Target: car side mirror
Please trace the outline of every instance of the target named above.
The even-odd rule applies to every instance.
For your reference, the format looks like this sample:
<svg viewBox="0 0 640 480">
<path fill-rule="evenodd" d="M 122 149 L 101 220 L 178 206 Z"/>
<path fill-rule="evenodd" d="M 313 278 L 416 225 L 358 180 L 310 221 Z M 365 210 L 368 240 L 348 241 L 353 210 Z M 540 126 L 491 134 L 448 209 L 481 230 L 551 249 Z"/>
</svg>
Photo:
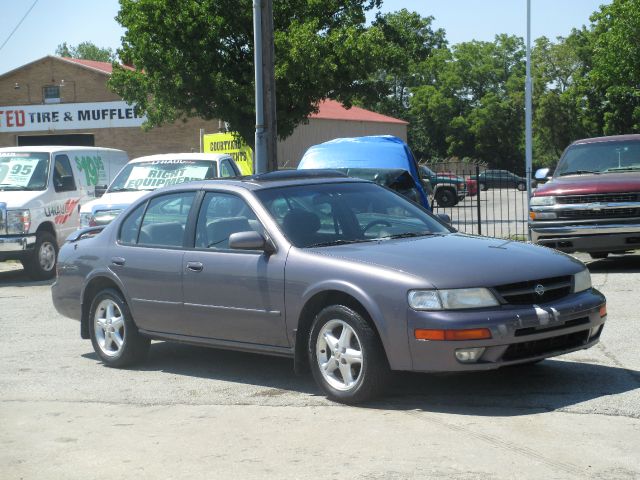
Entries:
<svg viewBox="0 0 640 480">
<path fill-rule="evenodd" d="M 229 249 L 246 250 L 261 250 L 268 254 L 273 253 L 275 250 L 272 243 L 259 233 L 255 231 L 247 231 L 241 232 L 232 233 L 229 238 Z"/>
<path fill-rule="evenodd" d="M 442 213 L 440 213 L 436 215 L 440 220 L 448 225 L 451 225 L 451 219 L 449 215 Z"/>
<path fill-rule="evenodd" d="M 99 198 L 99 197 L 103 196 L 107 189 L 107 185 L 96 185 L 94 189 L 95 198 Z"/>
<path fill-rule="evenodd" d="M 541 168 L 536 171 L 534 177 L 537 180 L 543 181 L 547 180 L 550 176 L 549 174 L 551 169 L 547 168 Z"/>
</svg>

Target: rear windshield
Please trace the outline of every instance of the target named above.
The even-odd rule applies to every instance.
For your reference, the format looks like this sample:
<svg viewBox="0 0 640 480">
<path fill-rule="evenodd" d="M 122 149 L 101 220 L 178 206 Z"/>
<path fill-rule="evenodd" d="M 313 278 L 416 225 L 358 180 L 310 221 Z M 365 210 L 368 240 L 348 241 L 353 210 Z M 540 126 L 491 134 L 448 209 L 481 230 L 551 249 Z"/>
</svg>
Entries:
<svg viewBox="0 0 640 480">
<path fill-rule="evenodd" d="M 0 191 L 17 190 L 45 190 L 47 186 L 47 182 L 49 171 L 49 162 L 50 154 L 43 152 L 0 152 Z"/>
<path fill-rule="evenodd" d="M 595 143 L 581 144 L 572 146 L 567 149 L 554 174 L 556 176 L 587 173 L 602 173 L 636 171 L 640 170 L 640 141 L 609 141 Z"/>
<path fill-rule="evenodd" d="M 156 160 L 147 162 L 129 163 L 122 169 L 109 187 L 108 192 L 148 190 L 154 190 L 161 187 L 192 181 L 217 178 L 218 174 L 216 162 L 207 160 Z"/>
</svg>

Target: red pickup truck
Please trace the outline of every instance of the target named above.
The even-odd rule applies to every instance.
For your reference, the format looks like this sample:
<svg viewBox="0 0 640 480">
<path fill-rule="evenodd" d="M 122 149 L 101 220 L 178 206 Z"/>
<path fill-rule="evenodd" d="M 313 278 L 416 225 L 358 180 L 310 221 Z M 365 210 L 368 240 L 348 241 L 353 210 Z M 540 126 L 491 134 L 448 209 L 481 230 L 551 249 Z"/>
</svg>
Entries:
<svg viewBox="0 0 640 480">
<path fill-rule="evenodd" d="M 571 144 L 564 152 L 550 181 L 538 187 L 531 199 L 529 226 L 533 242 L 567 252 L 587 252 L 594 258 L 604 258 L 610 253 L 623 253 L 640 248 L 640 135 L 620 135 L 579 140 Z M 536 171 L 536 180 L 544 179 L 548 174 L 548 168 Z"/>
</svg>

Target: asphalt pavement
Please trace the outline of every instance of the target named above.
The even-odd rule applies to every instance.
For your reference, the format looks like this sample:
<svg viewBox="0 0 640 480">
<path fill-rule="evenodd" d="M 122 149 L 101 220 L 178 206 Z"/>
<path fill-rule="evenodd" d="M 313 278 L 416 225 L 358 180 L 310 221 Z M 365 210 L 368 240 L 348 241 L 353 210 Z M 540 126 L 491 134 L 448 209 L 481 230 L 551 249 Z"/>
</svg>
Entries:
<svg viewBox="0 0 640 480">
<path fill-rule="evenodd" d="M 153 342 L 148 361 L 134 369 L 118 370 L 104 367 L 93 352 L 90 342 L 79 338 L 79 323 L 56 314 L 50 299 L 50 282 L 30 282 L 17 264 L 0 264 L 0 479 L 205 478 L 299 478 L 400 479 L 411 478 L 496 479 L 640 478 L 640 358 L 634 333 L 640 329 L 640 253 L 597 261 L 581 256 L 589 265 L 595 286 L 608 297 L 608 320 L 599 344 L 591 349 L 544 361 L 538 365 L 471 374 L 397 374 L 385 398 L 353 408 L 330 402 L 321 395 L 310 375 L 295 376 L 291 360 L 159 342 Z"/>
</svg>

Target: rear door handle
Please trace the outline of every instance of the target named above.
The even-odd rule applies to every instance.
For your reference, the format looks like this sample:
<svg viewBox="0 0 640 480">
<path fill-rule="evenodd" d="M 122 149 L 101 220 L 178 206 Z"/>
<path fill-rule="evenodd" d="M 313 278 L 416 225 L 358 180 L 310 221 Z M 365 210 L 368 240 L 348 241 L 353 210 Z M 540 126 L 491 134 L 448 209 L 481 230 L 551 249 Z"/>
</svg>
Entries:
<svg viewBox="0 0 640 480">
<path fill-rule="evenodd" d="M 187 262 L 186 268 L 191 271 L 196 272 L 201 272 L 203 269 L 203 264 L 200 262 Z"/>
<path fill-rule="evenodd" d="M 124 258 L 120 257 L 112 257 L 111 262 L 113 265 L 120 266 L 124 266 L 126 261 L 125 260 Z"/>
</svg>

